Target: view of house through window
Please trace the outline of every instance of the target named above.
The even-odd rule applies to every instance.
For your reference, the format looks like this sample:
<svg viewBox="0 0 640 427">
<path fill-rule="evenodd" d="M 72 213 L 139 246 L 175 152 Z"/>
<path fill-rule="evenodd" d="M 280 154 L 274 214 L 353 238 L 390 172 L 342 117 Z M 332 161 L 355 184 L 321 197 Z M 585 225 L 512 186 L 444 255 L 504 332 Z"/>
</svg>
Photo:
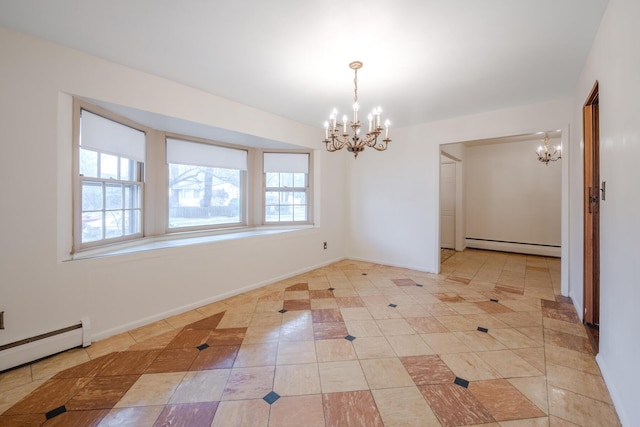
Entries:
<svg viewBox="0 0 640 427">
<path fill-rule="evenodd" d="M 167 138 L 167 160 L 169 164 L 169 229 L 177 228 L 240 224 L 244 219 L 242 214 L 243 186 L 243 174 L 247 167 L 247 151 L 176 139 Z"/>
</svg>

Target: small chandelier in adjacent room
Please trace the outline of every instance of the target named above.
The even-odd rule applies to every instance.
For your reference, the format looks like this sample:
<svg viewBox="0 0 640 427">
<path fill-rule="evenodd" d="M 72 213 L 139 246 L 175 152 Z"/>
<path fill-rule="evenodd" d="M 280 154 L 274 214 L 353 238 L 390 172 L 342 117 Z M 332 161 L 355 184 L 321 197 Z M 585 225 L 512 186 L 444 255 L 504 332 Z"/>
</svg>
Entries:
<svg viewBox="0 0 640 427">
<path fill-rule="evenodd" d="M 552 161 L 556 161 L 561 159 L 562 148 L 561 145 L 551 146 L 549 144 L 549 138 L 547 133 L 546 133 L 543 141 L 543 145 L 539 146 L 536 151 L 539 161 L 545 163 L 546 166 Z"/>
<path fill-rule="evenodd" d="M 335 108 L 330 116 L 329 121 L 324 122 L 325 134 L 325 138 L 323 141 L 326 145 L 327 150 L 331 152 L 338 151 L 346 146 L 349 152 L 353 152 L 355 157 L 367 147 L 373 148 L 379 151 L 383 151 L 387 149 L 388 145 L 391 140 L 388 135 L 390 122 L 387 120 L 382 128 L 380 116 L 382 111 L 380 107 L 374 108 L 373 112 L 368 115 L 368 132 L 362 137 L 360 133 L 360 122 L 358 116 L 359 106 L 358 102 L 357 71 L 363 66 L 362 62 L 356 61 L 349 64 L 350 68 L 355 71 L 354 87 L 353 119 L 348 123 L 349 120 L 346 114 L 342 116 L 342 123 L 337 123 L 337 116 L 338 112 Z M 378 138 L 384 129 L 385 135 L 382 143 L 378 143 Z"/>
</svg>

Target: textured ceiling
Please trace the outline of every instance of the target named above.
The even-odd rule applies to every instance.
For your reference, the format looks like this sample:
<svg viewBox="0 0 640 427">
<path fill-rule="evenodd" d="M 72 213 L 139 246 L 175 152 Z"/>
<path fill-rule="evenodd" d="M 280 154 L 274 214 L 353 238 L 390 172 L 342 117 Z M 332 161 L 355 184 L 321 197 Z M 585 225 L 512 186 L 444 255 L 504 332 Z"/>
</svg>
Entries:
<svg viewBox="0 0 640 427">
<path fill-rule="evenodd" d="M 365 64 L 359 72 L 359 97 L 363 113 L 381 104 L 384 118 L 389 118 L 394 126 L 403 126 L 570 96 L 607 4 L 607 0 L 422 0 L 368 1 L 234 0 L 215 1 L 199 0 L 55 0 L 0 0 L 0 25 L 29 33 L 103 58 L 195 87 L 226 98 L 320 128 L 333 107 L 345 113 L 353 103 L 353 72 L 347 65 L 357 59 Z"/>
</svg>

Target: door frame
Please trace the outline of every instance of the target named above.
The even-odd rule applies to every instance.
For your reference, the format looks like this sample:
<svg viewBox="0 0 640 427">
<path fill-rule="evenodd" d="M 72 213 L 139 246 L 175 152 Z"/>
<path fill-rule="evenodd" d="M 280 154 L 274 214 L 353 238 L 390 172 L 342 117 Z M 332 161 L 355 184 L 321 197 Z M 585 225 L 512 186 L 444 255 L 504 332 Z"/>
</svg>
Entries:
<svg viewBox="0 0 640 427">
<path fill-rule="evenodd" d="M 583 323 L 593 325 L 599 325 L 600 287 L 600 171 L 599 146 L 599 86 L 597 80 L 583 106 L 583 137 L 584 141 L 583 164 L 583 220 L 584 224 L 583 251 Z"/>
</svg>

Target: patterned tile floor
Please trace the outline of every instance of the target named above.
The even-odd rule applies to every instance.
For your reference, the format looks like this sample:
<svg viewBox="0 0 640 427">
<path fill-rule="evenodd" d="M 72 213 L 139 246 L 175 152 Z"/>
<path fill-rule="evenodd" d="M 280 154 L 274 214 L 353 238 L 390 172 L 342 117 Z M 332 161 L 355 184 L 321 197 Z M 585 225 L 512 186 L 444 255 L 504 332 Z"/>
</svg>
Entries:
<svg viewBox="0 0 640 427">
<path fill-rule="evenodd" d="M 569 301 L 559 294 L 559 259 L 470 250 L 449 257 L 440 275 L 347 260 L 92 344 L 89 348 L 72 350 L 27 366 L 0 374 L 0 426 L 356 426 L 563 426 L 582 425 L 613 426 L 620 425 L 585 331 Z"/>
</svg>

